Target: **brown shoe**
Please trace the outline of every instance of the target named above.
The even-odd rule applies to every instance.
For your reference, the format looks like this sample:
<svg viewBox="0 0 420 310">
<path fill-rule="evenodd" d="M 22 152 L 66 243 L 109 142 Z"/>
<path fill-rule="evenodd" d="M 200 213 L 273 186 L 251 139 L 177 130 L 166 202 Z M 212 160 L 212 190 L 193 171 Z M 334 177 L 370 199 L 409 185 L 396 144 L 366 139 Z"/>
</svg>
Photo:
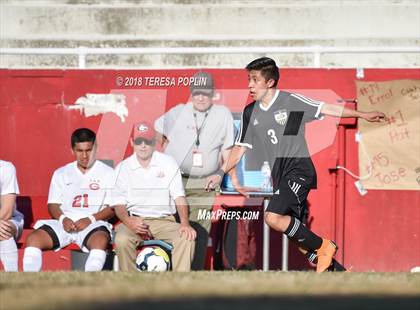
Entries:
<svg viewBox="0 0 420 310">
<path fill-rule="evenodd" d="M 317 263 L 316 272 L 320 273 L 325 271 L 331 264 L 333 258 L 337 250 L 337 246 L 336 245 L 333 241 L 325 239 L 324 238 L 321 246 L 317 251 L 318 262 Z"/>
</svg>

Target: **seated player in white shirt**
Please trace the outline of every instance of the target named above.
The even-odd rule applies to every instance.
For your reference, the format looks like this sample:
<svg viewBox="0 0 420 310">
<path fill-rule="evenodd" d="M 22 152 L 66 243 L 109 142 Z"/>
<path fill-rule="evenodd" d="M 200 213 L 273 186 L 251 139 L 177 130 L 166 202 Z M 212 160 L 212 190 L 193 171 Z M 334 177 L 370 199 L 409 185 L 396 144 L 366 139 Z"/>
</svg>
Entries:
<svg viewBox="0 0 420 310">
<path fill-rule="evenodd" d="M 18 271 L 18 254 L 16 242 L 20 237 L 23 230 L 23 225 L 24 223 L 23 216 L 20 212 L 16 210 L 16 197 L 19 193 L 18 183 L 16 177 L 16 170 L 12 163 L 0 160 L 0 260 L 4 267 L 4 271 Z"/>
<path fill-rule="evenodd" d="M 96 136 L 94 132 L 86 128 L 81 128 L 74 131 L 71 137 L 72 152 L 76 160 L 56 170 L 53 175 L 49 191 L 48 202 L 48 209 L 53 220 L 38 220 L 34 226 L 35 230 L 27 238 L 23 261 L 23 271 L 40 271 L 42 266 L 42 250 L 60 249 L 72 243 L 76 243 L 84 252 L 90 252 L 85 265 L 85 271 L 98 271 L 102 270 L 106 257 L 106 249 L 111 239 L 112 225 L 105 221 L 114 216 L 114 210 L 108 206 L 109 192 L 113 178 L 113 169 L 101 162 L 95 159 L 95 153 L 96 147 L 95 142 Z"/>
</svg>

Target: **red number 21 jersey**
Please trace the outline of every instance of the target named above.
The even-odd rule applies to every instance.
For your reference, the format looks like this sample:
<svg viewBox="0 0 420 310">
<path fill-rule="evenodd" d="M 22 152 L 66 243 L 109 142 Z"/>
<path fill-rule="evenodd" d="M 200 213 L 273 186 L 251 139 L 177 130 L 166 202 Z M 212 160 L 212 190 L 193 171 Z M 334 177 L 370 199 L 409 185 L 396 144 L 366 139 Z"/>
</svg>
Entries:
<svg viewBox="0 0 420 310">
<path fill-rule="evenodd" d="M 110 189 L 112 185 L 113 175 L 113 169 L 98 160 L 97 159 L 93 166 L 84 175 L 77 167 L 77 162 L 70 163 L 56 170 L 53 175 L 50 186 L 48 199 L 48 203 L 61 204 L 60 208 L 65 215 L 73 220 L 77 220 L 88 216 L 98 212 L 110 203 Z"/>
</svg>

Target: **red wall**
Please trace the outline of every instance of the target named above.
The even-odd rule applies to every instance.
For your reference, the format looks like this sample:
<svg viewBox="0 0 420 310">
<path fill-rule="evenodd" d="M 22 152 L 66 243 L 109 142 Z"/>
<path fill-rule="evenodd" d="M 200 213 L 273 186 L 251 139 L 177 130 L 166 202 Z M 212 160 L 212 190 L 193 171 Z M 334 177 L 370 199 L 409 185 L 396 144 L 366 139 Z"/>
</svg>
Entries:
<svg viewBox="0 0 420 310">
<path fill-rule="evenodd" d="M 3 134 L 0 139 L 0 158 L 11 161 L 16 165 L 21 192 L 20 207 L 27 210 L 26 225 L 32 227 L 34 219 L 47 216 L 46 197 L 52 172 L 58 167 L 72 160 L 69 142 L 70 133 L 78 127 L 85 126 L 100 131 L 99 144 L 100 158 L 113 159 L 116 164 L 131 151 L 127 146 L 131 123 L 142 118 L 154 119 L 166 109 L 180 102 L 185 102 L 188 96 L 188 87 L 144 85 L 146 77 L 186 77 L 191 76 L 195 71 L 189 70 L 0 70 L 0 130 Z M 307 128 L 307 135 L 312 149 L 318 152 L 313 156 L 319 177 L 319 188 L 310 193 L 311 228 L 321 235 L 337 240 L 339 246 L 338 259 L 357 271 L 406 271 L 420 264 L 420 218 L 419 214 L 420 196 L 418 191 L 385 191 L 371 190 L 362 198 L 355 189 L 353 178 L 333 169 L 338 163 L 358 172 L 357 144 L 353 141 L 356 128 L 355 120 L 342 121 L 338 127 L 332 118 Z M 354 69 L 283 69 L 278 87 L 300 92 L 321 100 L 334 101 L 338 98 L 352 99 L 356 97 L 355 88 L 356 73 Z M 131 113 L 124 124 L 113 114 L 86 118 L 76 110 L 67 110 L 68 106 L 87 93 L 123 92 L 126 96 Z M 240 112 L 247 102 L 247 78 L 245 70 L 209 69 L 214 74 L 220 94 L 219 102 L 227 105 L 234 112 Z M 419 70 L 411 69 L 366 69 L 364 80 L 420 79 Z M 279 234 L 271 234 L 271 268 L 281 268 L 281 239 Z M 117 85 L 120 77 L 142 77 L 142 85 L 127 87 Z M 305 265 L 292 247 L 290 265 L 292 269 L 302 269 Z"/>
</svg>

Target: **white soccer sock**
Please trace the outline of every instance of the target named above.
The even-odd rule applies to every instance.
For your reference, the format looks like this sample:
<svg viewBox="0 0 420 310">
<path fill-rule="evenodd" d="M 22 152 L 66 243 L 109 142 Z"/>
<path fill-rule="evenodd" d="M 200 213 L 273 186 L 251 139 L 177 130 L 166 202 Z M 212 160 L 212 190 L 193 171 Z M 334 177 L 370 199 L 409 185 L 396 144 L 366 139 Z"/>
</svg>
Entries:
<svg viewBox="0 0 420 310">
<path fill-rule="evenodd" d="M 9 238 L 10 239 L 0 241 L 0 259 L 3 264 L 5 272 L 6 271 L 13 272 L 17 272 L 18 270 L 18 253 L 16 243 L 13 237 Z"/>
<path fill-rule="evenodd" d="M 101 271 L 105 263 L 106 257 L 106 253 L 104 250 L 96 249 L 91 249 L 90 252 L 85 264 L 85 271 L 90 272 Z"/>
<path fill-rule="evenodd" d="M 41 270 L 42 264 L 42 253 L 41 249 L 34 247 L 28 247 L 24 249 L 23 266 L 23 271 L 28 272 L 38 272 Z"/>
</svg>

